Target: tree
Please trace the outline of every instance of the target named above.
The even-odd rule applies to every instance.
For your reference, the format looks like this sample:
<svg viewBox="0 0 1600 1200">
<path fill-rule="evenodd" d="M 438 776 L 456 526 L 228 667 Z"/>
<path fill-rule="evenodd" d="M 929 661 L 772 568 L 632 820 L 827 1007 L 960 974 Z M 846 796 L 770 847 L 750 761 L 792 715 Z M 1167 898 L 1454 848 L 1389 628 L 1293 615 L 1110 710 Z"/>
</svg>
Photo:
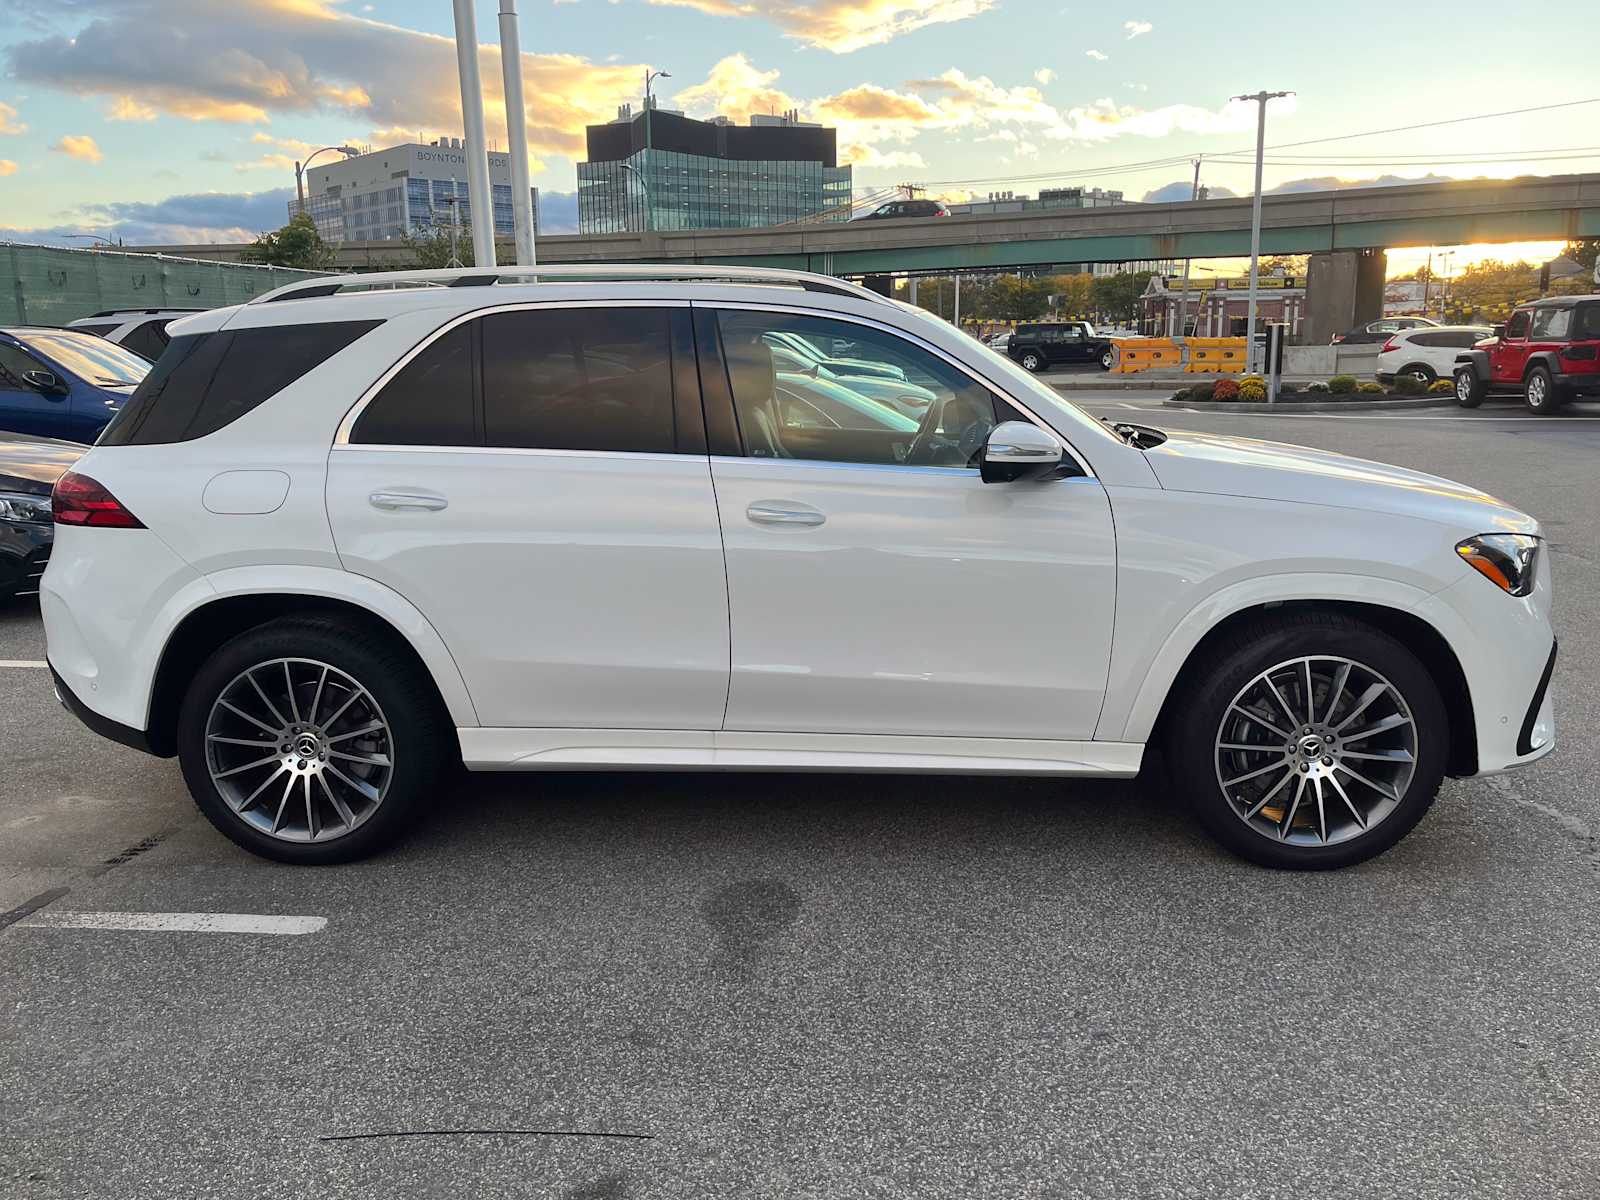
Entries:
<svg viewBox="0 0 1600 1200">
<path fill-rule="evenodd" d="M 1139 300 L 1154 273 L 1150 271 L 1126 272 L 1095 278 L 1090 289 L 1091 301 L 1095 310 L 1114 322 L 1122 324 L 1133 324 L 1139 317 Z"/>
<path fill-rule="evenodd" d="M 334 264 L 335 252 L 321 237 L 310 215 L 302 212 L 295 215 L 285 225 L 275 232 L 263 232 L 241 255 L 241 260 L 269 265 L 314 270 L 330 269 Z"/>
<path fill-rule="evenodd" d="M 1490 260 L 1468 267 L 1451 279 L 1445 307 L 1446 317 L 1453 321 L 1489 323 L 1504 321 L 1516 304 L 1539 296 L 1539 267 L 1525 262 L 1509 263 Z"/>
<path fill-rule="evenodd" d="M 1258 275 L 1280 275 L 1296 278 L 1304 278 L 1308 270 L 1309 255 L 1274 255 L 1260 260 L 1258 271 Z"/>
<path fill-rule="evenodd" d="M 1049 279 L 1041 277 L 1020 277 L 1006 273 L 995 278 L 986 286 L 981 297 L 982 308 L 975 312 L 986 320 L 1027 321 L 1036 319 L 1045 313 L 1048 307 L 1051 288 Z"/>
<path fill-rule="evenodd" d="M 404 242 L 412 253 L 414 267 L 420 269 L 442 269 L 451 266 L 452 248 L 451 232 L 448 227 L 436 227 L 431 234 L 407 237 Z M 456 233 L 454 255 L 461 266 L 471 266 L 475 264 L 470 228 L 464 225 Z"/>
<path fill-rule="evenodd" d="M 1585 238 L 1567 242 L 1562 252 L 1564 256 L 1574 260 L 1590 272 L 1594 270 L 1597 258 L 1600 253 L 1600 238 Z"/>
<path fill-rule="evenodd" d="M 1091 309 L 1093 276 L 1087 272 L 1055 276 L 1048 279 L 1054 311 L 1064 317 L 1085 317 Z"/>
</svg>

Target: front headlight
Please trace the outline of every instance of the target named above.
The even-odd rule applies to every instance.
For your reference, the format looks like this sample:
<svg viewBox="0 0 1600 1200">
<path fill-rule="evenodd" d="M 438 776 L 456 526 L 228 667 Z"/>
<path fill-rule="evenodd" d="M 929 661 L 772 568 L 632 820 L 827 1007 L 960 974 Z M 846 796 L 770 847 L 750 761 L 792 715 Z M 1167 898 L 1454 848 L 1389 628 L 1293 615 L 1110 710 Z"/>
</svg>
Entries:
<svg viewBox="0 0 1600 1200">
<path fill-rule="evenodd" d="M 47 496 L 0 492 L 0 523 L 49 524 L 52 520 L 51 499 Z"/>
<path fill-rule="evenodd" d="M 1490 533 L 1467 538 L 1457 544 L 1456 551 L 1467 563 L 1510 595 L 1520 597 L 1528 595 L 1533 589 L 1540 539 L 1528 534 Z"/>
</svg>

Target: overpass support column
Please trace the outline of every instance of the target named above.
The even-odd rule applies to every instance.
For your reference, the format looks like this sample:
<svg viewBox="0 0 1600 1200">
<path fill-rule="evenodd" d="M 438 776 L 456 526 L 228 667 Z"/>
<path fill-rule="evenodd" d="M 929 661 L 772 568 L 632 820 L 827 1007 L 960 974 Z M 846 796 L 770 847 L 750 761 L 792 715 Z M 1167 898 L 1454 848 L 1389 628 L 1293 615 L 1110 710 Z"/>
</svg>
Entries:
<svg viewBox="0 0 1600 1200">
<path fill-rule="evenodd" d="M 1383 315 L 1386 266 L 1386 252 L 1380 249 L 1328 251 L 1311 255 L 1307 280 L 1307 309 L 1300 340 L 1303 344 L 1326 345 L 1334 335 L 1377 319 Z"/>
</svg>

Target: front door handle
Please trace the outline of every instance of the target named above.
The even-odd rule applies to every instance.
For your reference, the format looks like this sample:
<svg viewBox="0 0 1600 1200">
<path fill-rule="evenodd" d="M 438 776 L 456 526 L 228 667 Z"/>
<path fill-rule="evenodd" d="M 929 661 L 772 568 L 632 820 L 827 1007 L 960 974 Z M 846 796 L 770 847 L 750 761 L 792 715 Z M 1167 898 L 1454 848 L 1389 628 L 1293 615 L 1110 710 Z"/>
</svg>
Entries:
<svg viewBox="0 0 1600 1200">
<path fill-rule="evenodd" d="M 786 501 L 762 501 L 750 504 L 747 508 L 747 517 L 752 522 L 762 524 L 810 526 L 821 526 L 826 518 L 822 512 L 808 505 Z"/>
<path fill-rule="evenodd" d="M 374 507 L 386 510 L 414 510 L 437 511 L 445 509 L 448 503 L 446 498 L 437 494 L 381 491 L 370 494 L 369 503 Z"/>
</svg>

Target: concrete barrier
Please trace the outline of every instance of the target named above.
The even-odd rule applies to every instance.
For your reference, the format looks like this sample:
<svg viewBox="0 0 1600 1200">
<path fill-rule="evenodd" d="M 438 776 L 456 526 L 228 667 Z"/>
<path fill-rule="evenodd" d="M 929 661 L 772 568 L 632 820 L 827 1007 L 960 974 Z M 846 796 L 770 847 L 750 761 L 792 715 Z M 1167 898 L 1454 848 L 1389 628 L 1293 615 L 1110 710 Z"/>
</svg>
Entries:
<svg viewBox="0 0 1600 1200">
<path fill-rule="evenodd" d="M 1170 370 L 1180 369 L 1184 360 L 1184 349 L 1169 338 L 1136 338 L 1114 340 L 1115 360 L 1111 369 L 1115 374 L 1129 374 L 1155 368 Z"/>
<path fill-rule="evenodd" d="M 1188 357 L 1184 370 L 1189 373 L 1235 373 L 1243 370 L 1246 363 L 1246 338 L 1199 338 L 1191 337 L 1186 340 Z"/>
</svg>

